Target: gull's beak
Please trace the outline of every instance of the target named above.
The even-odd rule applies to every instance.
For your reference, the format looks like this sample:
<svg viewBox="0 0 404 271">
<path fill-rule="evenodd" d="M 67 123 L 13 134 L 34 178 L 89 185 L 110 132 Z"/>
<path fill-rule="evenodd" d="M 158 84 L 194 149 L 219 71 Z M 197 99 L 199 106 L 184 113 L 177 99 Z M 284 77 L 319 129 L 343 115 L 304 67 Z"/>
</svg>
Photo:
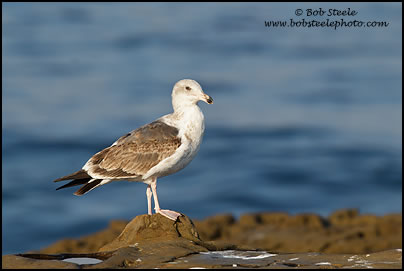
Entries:
<svg viewBox="0 0 404 271">
<path fill-rule="evenodd" d="M 208 96 L 210 95 L 204 94 L 203 95 L 203 101 L 204 101 L 209 104 L 213 104 L 213 100 L 212 97 Z"/>
</svg>

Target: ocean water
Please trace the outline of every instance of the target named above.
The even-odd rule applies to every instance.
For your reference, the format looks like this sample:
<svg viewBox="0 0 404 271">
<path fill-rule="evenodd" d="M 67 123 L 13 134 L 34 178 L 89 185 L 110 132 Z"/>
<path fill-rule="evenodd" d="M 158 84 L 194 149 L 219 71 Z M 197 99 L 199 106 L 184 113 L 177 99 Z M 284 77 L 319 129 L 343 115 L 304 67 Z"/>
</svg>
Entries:
<svg viewBox="0 0 404 271">
<path fill-rule="evenodd" d="M 2 254 L 19 253 L 42 248 L 62 238 L 76 238 L 105 228 L 112 219 L 129 219 L 147 212 L 146 185 L 140 183 L 116 182 L 96 189 L 82 197 L 73 196 L 74 188 L 54 191 L 60 185 L 51 181 L 79 169 L 93 154 L 110 145 L 122 135 L 171 111 L 171 90 L 175 82 L 184 78 L 196 79 L 214 100 L 214 105 L 199 104 L 205 115 L 205 135 L 199 154 L 185 170 L 158 180 L 159 201 L 162 207 L 181 212 L 196 220 L 220 213 L 230 213 L 236 216 L 248 212 L 279 211 L 291 213 L 312 212 L 326 216 L 340 208 L 358 208 L 361 212 L 381 215 L 402 210 L 402 3 L 72 3 L 2 3 Z M 387 21 L 388 27 L 345 27 L 336 29 L 323 27 L 265 27 L 265 21 L 276 20 L 340 20 Z M 340 17 L 327 15 L 312 17 L 295 15 L 296 9 L 330 9 L 357 10 L 357 15 Z"/>
</svg>

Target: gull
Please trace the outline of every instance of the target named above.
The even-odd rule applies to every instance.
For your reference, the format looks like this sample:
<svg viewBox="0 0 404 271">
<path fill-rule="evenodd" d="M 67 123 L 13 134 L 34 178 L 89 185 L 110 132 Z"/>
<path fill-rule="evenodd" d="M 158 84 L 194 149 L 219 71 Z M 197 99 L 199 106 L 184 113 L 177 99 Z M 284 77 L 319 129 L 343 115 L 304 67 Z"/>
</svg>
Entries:
<svg viewBox="0 0 404 271">
<path fill-rule="evenodd" d="M 157 193 L 157 179 L 174 173 L 182 169 L 190 163 L 199 150 L 204 132 L 204 116 L 198 105 L 199 100 L 209 104 L 213 104 L 213 99 L 203 91 L 199 83 L 190 79 L 182 79 L 175 84 L 172 91 L 172 99 L 173 113 L 165 115 L 152 122 L 132 131 L 121 137 L 110 146 L 100 151 L 91 157 L 80 170 L 66 176 L 54 180 L 54 182 L 73 180 L 55 190 L 78 185 L 83 185 L 74 194 L 78 196 L 83 195 L 96 188 L 111 182 L 124 180 L 147 183 L 146 194 L 147 198 L 148 214 L 152 214 L 151 199 L 153 195 L 154 200 L 155 212 L 175 221 L 181 214 L 175 211 L 160 209 Z"/>
</svg>

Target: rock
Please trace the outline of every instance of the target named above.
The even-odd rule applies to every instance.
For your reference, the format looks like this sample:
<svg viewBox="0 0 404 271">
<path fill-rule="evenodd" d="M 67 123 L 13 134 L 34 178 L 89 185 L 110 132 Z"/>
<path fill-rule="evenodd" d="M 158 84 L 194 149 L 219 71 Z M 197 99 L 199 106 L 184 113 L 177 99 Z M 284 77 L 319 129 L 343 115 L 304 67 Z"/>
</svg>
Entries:
<svg viewBox="0 0 404 271">
<path fill-rule="evenodd" d="M 67 263 L 60 260 L 81 257 L 100 259 L 104 262 L 94 265 L 86 264 L 79 266 L 82 268 L 94 267 L 101 268 L 134 267 L 145 268 L 153 268 L 157 264 L 171 261 L 183 257 L 200 252 L 206 252 L 210 250 L 226 249 L 230 246 L 217 245 L 213 242 L 204 243 L 200 238 L 191 220 L 186 216 L 179 217 L 177 221 L 173 221 L 159 214 L 152 215 L 142 215 L 137 217 L 127 224 L 121 233 L 113 240 L 109 243 L 101 247 L 98 252 L 82 254 L 31 254 L 11 255 L 3 256 L 4 266 L 22 268 L 33 266 L 40 268 L 47 268 L 48 265 L 57 268 L 78 268 L 78 264 Z M 230 248 L 237 249 L 236 245 Z M 97 245 L 101 244 L 98 240 Z M 96 236 L 101 235 L 98 232 Z M 12 261 L 17 263 L 13 265 Z"/>
<path fill-rule="evenodd" d="M 323 229 L 327 227 L 329 223 L 325 219 L 318 215 L 314 214 L 298 214 L 298 215 L 291 217 L 287 220 L 287 226 L 290 227 L 296 227 L 300 228 L 302 227 L 308 230 L 316 230 Z"/>
<path fill-rule="evenodd" d="M 13 255 L 6 255 L 2 257 L 2 269 L 44 269 L 61 268 L 77 269 L 80 267 L 75 264 L 62 261 L 57 261 L 39 260 Z"/>
<path fill-rule="evenodd" d="M 39 251 L 42 253 L 48 254 L 65 253 L 87 253 L 96 252 L 103 246 L 109 243 L 117 237 L 122 231 L 129 221 L 117 220 L 115 221 L 111 221 L 107 229 L 101 231 L 78 239 L 77 240 L 71 239 L 67 239 L 61 240 L 50 246 Z"/>
<path fill-rule="evenodd" d="M 393 268 L 402 269 L 402 254 L 401 250 L 389 250 L 387 251 L 371 254 L 326 254 L 314 253 L 284 254 L 276 254 L 260 251 L 225 251 L 194 254 L 187 257 L 178 259 L 172 262 L 162 264 L 157 266 L 157 268 L 176 268 L 180 269 L 191 268 L 300 268 L 304 269 L 359 268 L 387 268 L 391 269 Z"/>
<path fill-rule="evenodd" d="M 159 268 L 170 268 L 174 269 L 197 268 L 301 268 L 309 269 L 340 268 L 359 268 L 402 269 L 402 251 L 397 249 L 370 254 L 330 254 L 312 253 L 276 254 L 263 251 L 239 251 L 235 250 L 215 251 L 203 251 L 199 253 L 191 252 L 185 247 L 178 251 L 177 246 L 172 247 L 167 241 L 161 244 L 155 243 L 147 248 L 127 247 L 119 249 L 109 255 L 109 257 L 102 262 L 97 264 L 81 264 L 67 263 L 56 259 L 48 260 L 43 260 L 14 256 L 3 256 L 3 268 L 79 268 L 83 269 L 94 268 L 100 269 L 125 268 L 140 268 L 144 269 Z M 94 257 L 100 256 L 99 253 L 93 253 Z M 49 257 L 56 257 L 59 255 L 49 255 Z"/>
<path fill-rule="evenodd" d="M 357 209 L 342 209 L 331 214 L 327 219 L 315 214 L 303 214 L 291 215 L 279 212 L 246 214 L 241 216 L 238 221 L 230 214 L 216 215 L 200 221 L 195 220 L 193 225 L 183 217 L 175 227 L 185 226 L 192 230 L 179 229 L 181 233 L 189 239 L 197 232 L 200 240 L 204 242 L 204 246 L 212 250 L 233 247 L 248 249 L 258 249 L 270 251 L 289 253 L 311 252 L 332 253 L 369 253 L 402 247 L 402 214 L 391 214 L 383 216 L 377 216 L 368 214 L 360 215 Z M 61 241 L 39 252 L 43 253 L 81 253 L 96 252 L 102 247 L 110 243 L 120 234 L 126 225 L 127 221 L 117 221 L 111 223 L 108 229 L 76 240 L 69 239 Z M 151 224 L 143 229 L 139 228 L 142 233 L 136 238 L 147 238 L 151 225 L 166 227 L 172 224 L 160 224 L 165 220 L 161 218 L 157 219 L 161 215 L 149 217 L 157 220 L 147 222 L 148 215 L 138 217 L 130 223 L 136 224 L 139 218 L 146 224 Z M 177 233 L 172 227 L 167 236 L 175 237 Z M 155 231 L 153 235 L 163 234 L 164 231 Z M 137 241 L 131 239 L 132 243 Z"/>
<path fill-rule="evenodd" d="M 289 217 L 289 216 L 287 213 L 283 212 L 272 212 L 270 213 L 262 213 L 260 214 L 261 220 L 263 224 L 272 226 L 277 227 L 282 227 L 288 221 Z"/>
<path fill-rule="evenodd" d="M 112 222 L 106 230 L 74 240 L 70 239 L 61 241 L 37 253 L 10 255 L 3 256 L 3 268 L 168 268 L 188 268 L 193 267 L 216 268 L 242 267 L 253 268 L 288 268 L 292 267 L 313 268 L 400 268 L 401 264 L 402 226 L 402 214 L 392 214 L 384 216 L 360 215 L 354 208 L 336 211 L 327 218 L 312 214 L 289 215 L 285 213 L 256 213 L 242 215 L 238 221 L 230 214 L 218 215 L 193 223 L 185 214 L 176 221 L 169 220 L 159 214 L 138 216 L 128 223 L 124 221 Z M 103 262 L 95 264 L 79 264 L 62 261 L 62 259 L 82 258 L 94 258 Z"/>
<path fill-rule="evenodd" d="M 195 225 L 203 241 L 220 241 L 236 245 L 269 251 L 288 253 L 317 252 L 326 253 L 369 253 L 402 247 L 402 214 L 392 214 L 384 216 L 360 215 L 357 209 L 343 209 L 335 212 L 326 218 L 313 214 L 305 214 L 289 215 L 285 213 L 259 213 L 242 215 L 238 221 L 231 219 L 224 220 L 220 215 L 200 221 L 195 221 Z"/>
<path fill-rule="evenodd" d="M 200 235 L 202 240 L 217 240 L 223 238 L 228 238 L 229 234 L 228 230 L 229 226 L 235 223 L 235 218 L 230 214 L 224 214 L 222 215 L 218 215 L 207 218 L 202 221 L 195 220 L 195 225 Z"/>
<path fill-rule="evenodd" d="M 337 225 L 342 226 L 351 225 L 353 220 L 358 217 L 359 211 L 356 209 L 340 209 L 342 210 L 338 210 L 331 214 L 328 219 L 332 225 Z"/>
<path fill-rule="evenodd" d="M 190 219 L 185 216 L 180 216 L 177 221 L 173 221 L 159 214 L 152 215 L 142 215 L 138 216 L 129 223 L 127 225 L 119 236 L 110 243 L 102 247 L 99 251 L 106 251 L 115 250 L 120 248 L 134 245 L 141 242 L 145 243 L 160 242 L 185 239 L 201 243 L 201 241 L 195 227 Z"/>
</svg>

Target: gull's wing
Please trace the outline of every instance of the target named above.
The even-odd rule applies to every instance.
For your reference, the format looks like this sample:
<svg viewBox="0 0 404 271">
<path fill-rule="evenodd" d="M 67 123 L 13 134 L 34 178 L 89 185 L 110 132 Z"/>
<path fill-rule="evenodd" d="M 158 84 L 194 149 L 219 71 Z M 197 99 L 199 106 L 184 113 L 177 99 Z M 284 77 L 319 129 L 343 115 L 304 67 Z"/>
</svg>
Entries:
<svg viewBox="0 0 404 271">
<path fill-rule="evenodd" d="M 83 184 L 87 185 L 90 189 L 81 193 L 83 194 L 94 188 L 94 184 L 90 184 L 98 180 L 108 180 L 132 178 L 140 178 L 145 174 L 153 167 L 166 158 L 174 154 L 181 144 L 181 140 L 178 136 L 178 129 L 163 122 L 158 120 L 137 129 L 120 138 L 112 145 L 97 153 L 87 161 L 82 170 L 56 180 L 54 182 L 64 180 L 73 179 L 73 181 L 60 188 Z M 99 181 L 96 186 L 103 185 Z"/>
</svg>

